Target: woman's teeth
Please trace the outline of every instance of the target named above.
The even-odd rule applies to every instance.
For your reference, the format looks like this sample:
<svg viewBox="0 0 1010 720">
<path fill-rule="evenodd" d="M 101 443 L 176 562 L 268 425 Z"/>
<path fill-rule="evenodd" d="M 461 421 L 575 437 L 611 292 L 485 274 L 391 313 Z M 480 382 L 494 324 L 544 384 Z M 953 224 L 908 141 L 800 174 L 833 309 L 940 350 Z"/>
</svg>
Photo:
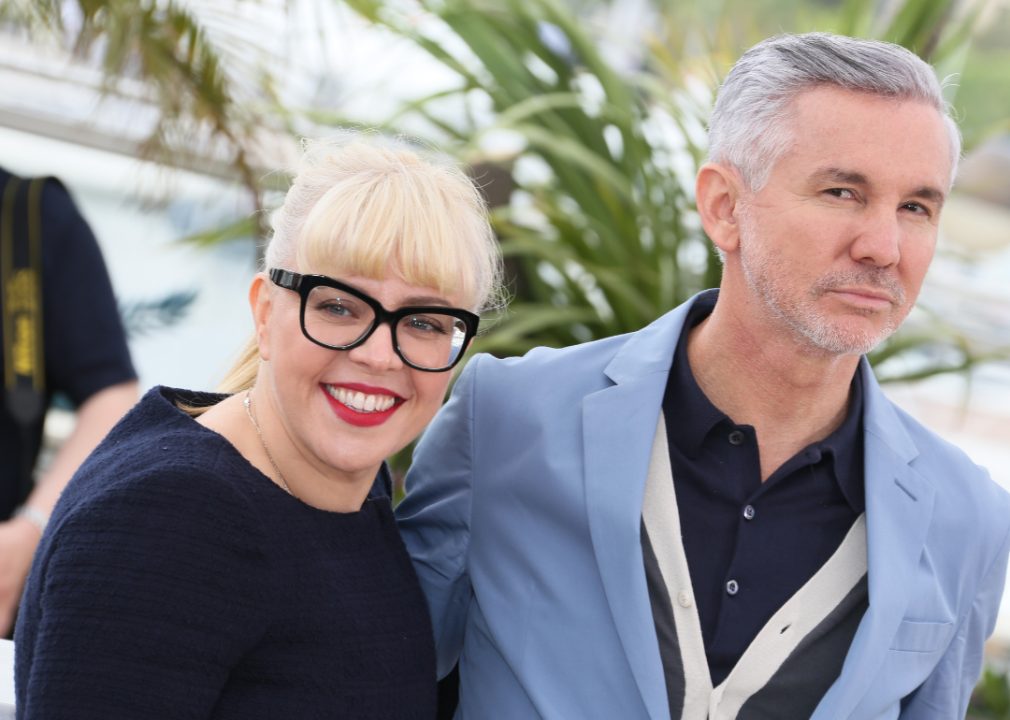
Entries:
<svg viewBox="0 0 1010 720">
<path fill-rule="evenodd" d="M 367 413 L 387 411 L 397 402 L 394 397 L 386 395 L 367 395 L 359 391 L 355 392 L 342 387 L 328 385 L 324 385 L 330 396 L 345 405 L 359 412 Z"/>
</svg>

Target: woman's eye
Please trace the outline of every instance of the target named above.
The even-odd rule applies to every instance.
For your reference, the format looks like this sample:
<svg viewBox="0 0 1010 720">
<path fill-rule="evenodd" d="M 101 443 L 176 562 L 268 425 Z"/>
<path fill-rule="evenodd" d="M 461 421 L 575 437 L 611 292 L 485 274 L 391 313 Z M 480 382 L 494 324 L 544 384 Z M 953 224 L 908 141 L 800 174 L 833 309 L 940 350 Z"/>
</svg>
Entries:
<svg viewBox="0 0 1010 720">
<path fill-rule="evenodd" d="M 350 310 L 339 302 L 322 303 L 317 309 L 325 313 L 336 316 L 346 316 L 352 314 Z"/>
<path fill-rule="evenodd" d="M 410 329 L 418 331 L 434 333 L 444 333 L 445 329 L 440 322 L 431 318 L 427 318 L 422 316 L 413 316 L 408 319 Z"/>
</svg>

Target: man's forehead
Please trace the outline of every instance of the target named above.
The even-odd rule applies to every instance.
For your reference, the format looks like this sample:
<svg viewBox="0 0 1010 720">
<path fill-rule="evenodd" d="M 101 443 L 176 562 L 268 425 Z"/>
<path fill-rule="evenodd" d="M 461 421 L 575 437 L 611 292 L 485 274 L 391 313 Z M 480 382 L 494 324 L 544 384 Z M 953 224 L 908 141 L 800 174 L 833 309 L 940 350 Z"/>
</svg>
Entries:
<svg viewBox="0 0 1010 720">
<path fill-rule="evenodd" d="M 806 147 L 804 163 L 814 168 L 801 174 L 815 180 L 827 180 L 864 185 L 883 182 L 885 175 L 894 181 L 893 169 L 908 169 L 904 191 L 917 193 L 919 197 L 944 198 L 948 189 L 951 169 L 950 138 L 944 123 L 943 113 L 928 103 L 916 99 L 892 97 L 830 85 L 821 85 L 800 93 L 793 99 L 787 121 L 794 142 L 785 155 L 804 154 L 801 148 Z"/>
</svg>

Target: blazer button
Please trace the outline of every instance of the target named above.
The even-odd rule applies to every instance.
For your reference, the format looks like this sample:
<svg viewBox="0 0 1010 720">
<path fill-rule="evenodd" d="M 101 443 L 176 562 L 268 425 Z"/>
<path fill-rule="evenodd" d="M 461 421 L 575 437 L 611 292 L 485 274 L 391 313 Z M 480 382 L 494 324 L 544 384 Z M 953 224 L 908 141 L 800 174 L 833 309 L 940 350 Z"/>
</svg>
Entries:
<svg viewBox="0 0 1010 720">
<path fill-rule="evenodd" d="M 737 594 L 739 590 L 739 586 L 736 580 L 729 580 L 726 584 L 726 591 L 729 595 L 733 596 Z"/>
<path fill-rule="evenodd" d="M 743 511 L 743 517 L 747 520 L 751 520 L 755 515 L 755 510 L 752 505 L 747 505 Z"/>
<path fill-rule="evenodd" d="M 731 444 L 739 446 L 744 442 L 745 438 L 744 434 L 741 431 L 735 430 L 729 434 L 728 439 Z"/>
</svg>

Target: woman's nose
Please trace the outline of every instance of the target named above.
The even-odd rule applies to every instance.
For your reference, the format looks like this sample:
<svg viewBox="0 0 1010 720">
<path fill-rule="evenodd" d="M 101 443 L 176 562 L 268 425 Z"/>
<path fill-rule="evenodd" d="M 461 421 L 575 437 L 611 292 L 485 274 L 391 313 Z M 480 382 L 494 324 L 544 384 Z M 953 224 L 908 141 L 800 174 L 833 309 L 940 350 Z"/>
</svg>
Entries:
<svg viewBox="0 0 1010 720">
<path fill-rule="evenodd" d="M 392 333 L 388 323 L 380 323 L 364 343 L 348 351 L 348 355 L 352 361 L 365 365 L 376 372 L 392 370 L 397 370 L 403 367 L 403 363 L 399 356 L 394 349 Z"/>
</svg>

